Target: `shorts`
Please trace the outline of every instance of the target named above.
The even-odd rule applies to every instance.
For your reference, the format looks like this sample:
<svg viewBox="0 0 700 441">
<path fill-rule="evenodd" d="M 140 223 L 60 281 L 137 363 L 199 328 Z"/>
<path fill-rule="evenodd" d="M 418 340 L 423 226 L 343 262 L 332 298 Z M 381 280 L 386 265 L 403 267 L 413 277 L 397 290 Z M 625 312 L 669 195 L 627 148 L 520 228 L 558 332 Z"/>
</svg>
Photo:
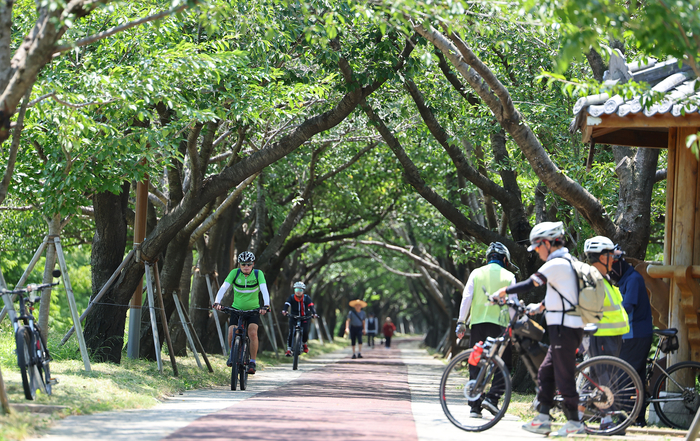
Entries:
<svg viewBox="0 0 700 441">
<path fill-rule="evenodd" d="M 259 321 L 260 313 L 246 313 L 244 316 L 244 320 L 248 325 L 253 324 L 259 325 Z M 230 316 L 230 320 L 229 324 L 236 327 L 238 326 L 239 314 L 234 312 Z"/>
<path fill-rule="evenodd" d="M 350 331 L 351 345 L 355 345 L 357 340 L 357 344 L 362 344 L 363 326 L 352 326 L 350 327 Z"/>
</svg>

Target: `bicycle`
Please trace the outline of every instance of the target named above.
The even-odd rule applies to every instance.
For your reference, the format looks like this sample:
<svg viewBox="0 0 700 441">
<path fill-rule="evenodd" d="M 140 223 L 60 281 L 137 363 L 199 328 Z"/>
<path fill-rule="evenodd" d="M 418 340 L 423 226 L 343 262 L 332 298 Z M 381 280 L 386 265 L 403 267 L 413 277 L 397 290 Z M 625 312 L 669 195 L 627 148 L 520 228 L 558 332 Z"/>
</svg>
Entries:
<svg viewBox="0 0 700 441">
<path fill-rule="evenodd" d="M 27 400 L 35 400 L 37 390 L 48 395 L 52 393 L 51 386 L 57 384 L 57 379 L 51 378 L 49 364 L 51 357 L 45 340 L 33 315 L 33 306 L 41 297 L 40 291 L 46 288 L 58 285 L 58 283 L 30 284 L 24 288 L 12 290 L 0 289 L 0 293 L 4 298 L 5 302 L 8 306 L 12 302 L 10 295 L 17 295 L 19 299 L 19 309 L 17 315 L 12 322 L 15 337 L 18 366 L 20 369 L 24 393 Z M 55 279 L 61 276 L 60 270 L 54 270 L 52 274 Z M 30 293 L 39 292 L 38 296 Z"/>
<path fill-rule="evenodd" d="M 227 313 L 232 316 L 238 314 L 238 322 L 232 342 L 231 351 L 229 360 L 232 360 L 231 383 L 231 390 L 235 392 L 238 381 L 240 378 L 240 390 L 246 390 L 248 377 L 248 366 L 250 359 L 250 340 L 247 334 L 247 318 L 259 314 L 259 309 L 243 311 L 228 307 L 222 307 L 222 311 Z"/>
<path fill-rule="evenodd" d="M 460 429 L 472 432 L 484 431 L 492 427 L 504 417 L 510 403 L 512 388 L 510 374 L 501 357 L 508 343 L 512 343 L 533 380 L 537 383 L 537 372 L 546 354 L 548 346 L 540 342 L 544 334 L 544 329 L 526 315 L 524 304 L 507 299 L 504 304 L 516 311 L 502 334 L 496 338 L 489 337 L 487 341 L 457 355 L 447 366 L 440 382 L 440 400 L 443 411 L 451 422 Z M 641 380 L 629 364 L 617 358 L 609 356 L 597 356 L 579 363 L 576 369 L 576 382 L 579 395 L 579 413 L 588 433 L 610 435 L 620 433 L 634 421 L 641 408 L 641 400 L 637 399 L 642 390 Z M 491 414 L 491 419 L 471 416 L 471 405 L 483 408 Z M 555 406 L 563 410 L 563 398 L 557 393 L 554 399 Z M 587 335 L 593 334 L 598 328 L 593 326 L 585 329 Z M 470 380 L 469 366 L 473 366 L 472 372 L 476 374 Z M 607 418 L 613 420 L 611 424 L 603 421 Z"/>
<path fill-rule="evenodd" d="M 293 338 L 292 342 L 293 364 L 293 370 L 298 370 L 298 360 L 300 355 L 302 351 L 303 337 L 303 323 L 307 322 L 313 318 L 313 316 L 305 315 L 298 315 L 288 314 L 289 317 L 295 319 L 295 324 Z"/>
<path fill-rule="evenodd" d="M 661 421 L 668 426 L 677 429 L 688 430 L 700 405 L 700 363 L 695 361 L 682 361 L 675 364 L 666 369 L 657 362 L 660 353 L 669 353 L 678 349 L 677 329 L 672 328 L 663 330 L 653 330 L 655 334 L 659 336 L 659 341 L 654 356 L 647 361 L 644 385 L 650 384 L 656 367 L 660 372 L 651 391 L 647 396 L 649 403 L 653 403 L 655 411 Z"/>
</svg>

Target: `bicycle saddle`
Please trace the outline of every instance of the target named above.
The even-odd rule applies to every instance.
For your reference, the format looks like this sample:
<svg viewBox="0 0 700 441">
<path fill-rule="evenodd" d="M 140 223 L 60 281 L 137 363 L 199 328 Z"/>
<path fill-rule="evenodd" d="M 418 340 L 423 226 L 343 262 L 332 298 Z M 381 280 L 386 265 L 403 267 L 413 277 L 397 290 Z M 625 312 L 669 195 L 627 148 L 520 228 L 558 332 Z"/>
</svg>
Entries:
<svg viewBox="0 0 700 441">
<path fill-rule="evenodd" d="M 653 330 L 654 334 L 661 335 L 659 336 L 671 337 L 676 335 L 678 331 L 676 328 L 667 328 L 669 329 L 659 330 Z"/>
</svg>

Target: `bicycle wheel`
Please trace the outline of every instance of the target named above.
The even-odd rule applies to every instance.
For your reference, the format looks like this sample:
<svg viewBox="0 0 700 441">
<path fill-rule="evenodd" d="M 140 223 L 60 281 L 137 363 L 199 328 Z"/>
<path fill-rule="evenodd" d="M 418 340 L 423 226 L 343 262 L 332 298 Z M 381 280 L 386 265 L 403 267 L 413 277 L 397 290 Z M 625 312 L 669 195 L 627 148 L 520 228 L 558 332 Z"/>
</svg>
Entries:
<svg viewBox="0 0 700 441">
<path fill-rule="evenodd" d="M 250 359 L 249 339 L 247 336 L 242 346 L 243 356 L 243 362 L 241 366 L 239 371 L 240 375 L 240 390 L 246 390 L 248 377 L 248 366 Z"/>
<path fill-rule="evenodd" d="M 32 353 L 33 349 L 30 330 L 27 326 L 19 327 L 16 333 L 16 350 L 18 363 L 18 367 L 20 368 L 24 393 L 27 400 L 34 400 L 36 395 L 37 386 L 36 386 L 38 374 L 35 365 L 32 361 Z"/>
<path fill-rule="evenodd" d="M 36 343 L 36 352 L 37 350 L 36 364 L 39 375 L 37 376 L 39 389 L 48 395 L 52 395 L 49 364 L 49 354 L 46 348 L 44 339 L 41 335 L 39 329 L 37 328 L 34 334 L 34 339 Z"/>
<path fill-rule="evenodd" d="M 606 435 L 612 435 L 620 433 L 636 420 L 642 406 L 641 395 L 644 391 L 641 380 L 634 369 L 623 360 L 610 356 L 598 356 L 589 359 L 579 364 L 576 370 L 576 383 L 579 396 L 579 414 L 583 413 L 581 420 L 585 423 L 587 433 Z M 560 396 L 555 399 L 560 405 L 563 401 Z"/>
<path fill-rule="evenodd" d="M 302 331 L 297 329 L 294 336 L 293 349 L 293 370 L 298 370 L 298 360 L 301 352 L 302 344 Z"/>
<path fill-rule="evenodd" d="M 232 359 L 233 361 L 231 369 L 231 390 L 235 391 L 237 387 L 238 375 L 241 360 L 240 356 L 241 338 L 240 336 L 236 336 L 234 340 L 232 351 Z"/>
<path fill-rule="evenodd" d="M 471 380 L 468 359 L 473 349 L 469 349 L 456 356 L 447 366 L 441 378 L 439 395 L 442 408 L 445 414 L 454 425 L 463 430 L 471 432 L 477 432 L 486 430 L 492 427 L 505 415 L 510 401 L 512 389 L 510 375 L 502 360 L 496 355 L 490 360 L 482 359 L 477 366 L 472 368 L 472 373 L 476 376 L 479 371 L 483 371 L 483 379 L 476 385 L 477 379 Z"/>
<path fill-rule="evenodd" d="M 656 413 L 662 422 L 672 428 L 688 430 L 700 405 L 700 363 L 692 361 L 685 361 L 672 365 L 667 371 L 667 375 L 660 375 L 652 390 L 652 400 Z"/>
</svg>

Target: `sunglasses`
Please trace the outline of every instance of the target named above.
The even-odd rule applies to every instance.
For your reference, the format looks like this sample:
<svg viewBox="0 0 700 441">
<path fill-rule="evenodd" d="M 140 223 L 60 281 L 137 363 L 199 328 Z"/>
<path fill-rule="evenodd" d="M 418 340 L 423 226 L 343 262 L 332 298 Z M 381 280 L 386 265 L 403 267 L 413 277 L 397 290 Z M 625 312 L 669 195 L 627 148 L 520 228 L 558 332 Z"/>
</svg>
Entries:
<svg viewBox="0 0 700 441">
<path fill-rule="evenodd" d="M 303 292 L 304 290 L 299 288 L 295 288 L 294 291 L 297 292 Z"/>
<path fill-rule="evenodd" d="M 255 264 L 251 263 L 241 263 L 240 266 L 243 267 L 253 266 Z"/>
</svg>

